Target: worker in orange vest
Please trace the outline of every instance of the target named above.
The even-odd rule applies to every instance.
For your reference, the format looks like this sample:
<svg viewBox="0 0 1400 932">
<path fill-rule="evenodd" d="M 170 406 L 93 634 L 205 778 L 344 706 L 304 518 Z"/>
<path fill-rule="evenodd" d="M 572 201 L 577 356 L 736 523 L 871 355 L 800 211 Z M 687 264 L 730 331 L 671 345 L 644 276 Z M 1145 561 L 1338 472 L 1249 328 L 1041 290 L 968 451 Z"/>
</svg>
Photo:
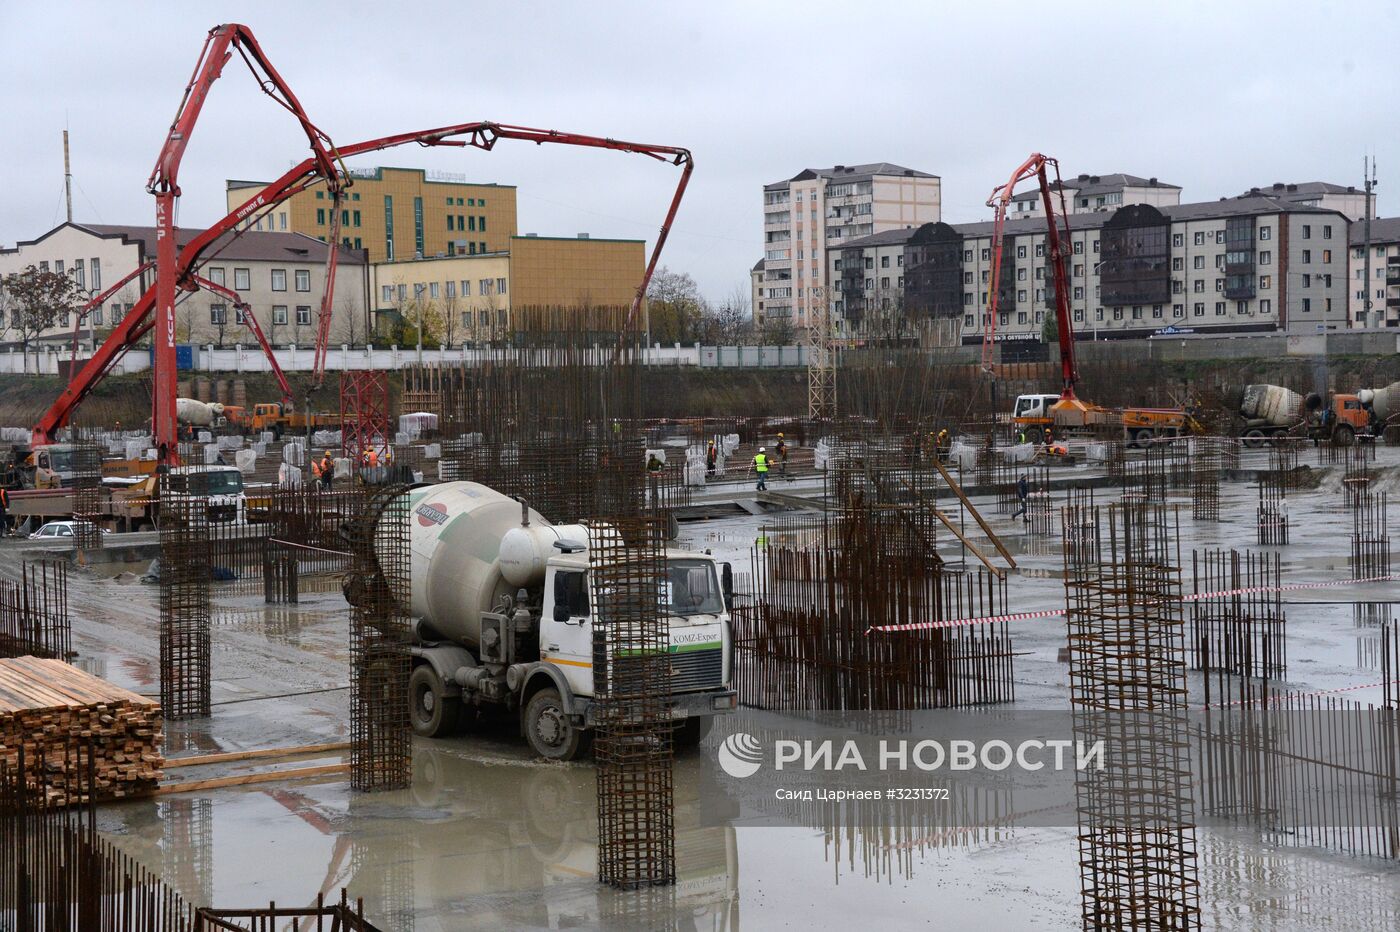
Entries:
<svg viewBox="0 0 1400 932">
<path fill-rule="evenodd" d="M 363 451 L 362 461 L 363 465 L 369 468 L 374 468 L 378 466 L 378 453 L 374 448 L 370 447 Z"/>
<path fill-rule="evenodd" d="M 334 472 L 334 465 L 329 450 L 324 450 L 322 458 L 317 466 L 313 466 L 313 471 L 326 491 L 330 491 L 332 487 L 332 483 Z"/>
<path fill-rule="evenodd" d="M 8 512 L 9 504 L 9 494 L 7 489 L 0 487 L 0 536 L 9 536 L 11 529 L 11 520 Z"/>
</svg>

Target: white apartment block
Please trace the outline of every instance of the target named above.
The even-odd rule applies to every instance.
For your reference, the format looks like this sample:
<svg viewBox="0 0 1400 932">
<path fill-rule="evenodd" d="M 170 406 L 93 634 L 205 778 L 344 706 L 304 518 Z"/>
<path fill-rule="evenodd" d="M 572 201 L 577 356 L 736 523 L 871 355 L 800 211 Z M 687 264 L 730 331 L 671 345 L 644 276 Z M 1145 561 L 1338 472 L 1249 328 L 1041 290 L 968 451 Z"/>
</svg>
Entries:
<svg viewBox="0 0 1400 932">
<path fill-rule="evenodd" d="M 1354 327 L 1391 328 L 1400 327 L 1400 218 L 1372 219 L 1370 234 L 1370 279 L 1366 279 L 1367 267 L 1366 227 L 1363 220 L 1351 223 L 1349 271 L 1350 318 Z M 1370 315 L 1365 309 L 1368 289 L 1371 297 Z"/>
<path fill-rule="evenodd" d="M 1126 204 L 1147 204 L 1160 208 L 1180 204 L 1181 186 L 1160 182 L 1156 177 L 1146 178 L 1124 173 L 1115 173 L 1105 175 L 1080 174 L 1075 178 L 1063 181 L 1064 204 L 1069 214 L 1099 211 L 1112 211 Z M 1040 190 L 1037 184 L 1014 196 L 1008 206 L 1007 217 L 1023 218 L 1043 217 L 1044 213 Z M 1052 181 L 1050 190 L 1058 211 L 1059 205 L 1059 190 Z"/>
<path fill-rule="evenodd" d="M 200 276 L 233 290 L 250 309 L 271 343 L 313 344 L 325 277 L 327 245 L 303 234 L 248 231 L 220 243 L 205 254 L 211 256 L 199 269 Z M 91 300 L 146 262 L 155 259 L 155 227 L 65 223 L 34 239 L 0 251 L 0 277 L 32 267 L 71 275 Z M 177 340 L 182 342 L 253 345 L 256 340 L 225 297 L 205 290 L 182 296 L 176 308 Z M 367 269 L 363 251 L 342 248 L 339 258 L 330 337 L 333 343 L 364 341 L 368 324 Z M 99 338 L 124 318 L 155 278 L 149 271 L 93 310 L 79 335 Z M 71 339 L 76 320 L 67 314 L 37 338 L 43 342 Z M 0 329 L 0 345 L 17 343 L 18 335 L 7 318 Z M 182 246 L 201 231 L 197 229 L 177 230 L 177 242 Z"/>
<path fill-rule="evenodd" d="M 769 318 L 787 317 L 796 329 L 805 328 L 813 310 L 828 300 L 827 256 L 849 241 L 889 230 L 917 227 L 941 219 L 941 179 L 933 175 L 886 162 L 806 170 L 787 180 L 764 185 L 764 251 L 761 289 L 754 301 L 755 322 L 761 326 Z"/>
<path fill-rule="evenodd" d="M 1068 271 L 1072 320 L 1079 339 L 1129 339 L 1176 333 L 1231 333 L 1280 330 L 1303 333 L 1347 328 L 1347 219 L 1338 212 L 1260 197 L 1171 206 L 1131 205 L 1116 211 L 1071 214 Z M 843 282 L 834 307 L 842 335 L 857 339 L 863 322 L 881 311 L 934 319 L 955 316 L 961 320 L 963 343 L 981 342 L 990 293 L 992 223 L 985 222 L 886 232 L 856 241 L 830 256 L 830 274 Z M 1045 220 L 1010 219 L 1005 227 L 996 337 L 1000 343 L 1039 342 L 1043 321 L 1055 302 L 1045 255 Z M 949 260 L 936 263 L 923 282 L 960 281 L 960 303 L 943 283 L 912 294 L 908 286 L 913 264 L 929 267 L 930 249 L 916 246 L 918 240 L 940 241 L 939 253 L 961 258 L 956 272 Z"/>
</svg>

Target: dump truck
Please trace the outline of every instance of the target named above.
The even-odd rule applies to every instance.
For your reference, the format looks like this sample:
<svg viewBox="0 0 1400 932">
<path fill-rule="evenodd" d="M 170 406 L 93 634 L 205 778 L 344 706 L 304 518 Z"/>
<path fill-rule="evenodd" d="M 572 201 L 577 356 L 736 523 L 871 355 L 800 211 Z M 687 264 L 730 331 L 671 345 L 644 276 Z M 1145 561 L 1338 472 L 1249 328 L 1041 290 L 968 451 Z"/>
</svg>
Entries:
<svg viewBox="0 0 1400 932">
<path fill-rule="evenodd" d="M 1190 409 L 1133 407 L 1117 410 L 1087 404 L 1077 399 L 1066 400 L 1059 394 L 1036 393 L 1017 396 L 1012 413 L 1013 429 L 1018 436 L 1032 442 L 1043 440 L 1045 429 L 1049 428 L 1055 438 L 1084 434 L 1111 424 L 1121 423 L 1124 442 L 1134 446 L 1144 446 L 1157 439 L 1178 437 L 1203 430 Z"/>
<path fill-rule="evenodd" d="M 595 675 L 626 677 L 628 658 L 594 644 L 602 636 L 595 613 L 599 595 L 590 571 L 589 550 L 612 532 L 576 525 L 555 526 L 525 504 L 477 482 L 457 481 L 419 487 L 408 492 L 407 516 L 411 553 L 410 590 L 395 593 L 414 619 L 409 680 L 411 723 L 417 734 L 432 738 L 452 733 L 463 717 L 494 707 L 516 713 L 529 746 L 544 759 L 570 760 L 586 752 L 598 714 L 594 688 Z M 708 732 L 713 716 L 734 710 L 729 612 L 733 572 L 708 554 L 668 549 L 664 577 L 657 580 L 658 604 L 669 620 L 669 691 L 665 699 L 677 746 L 696 745 Z M 362 596 L 349 576 L 345 596 L 354 605 Z M 610 669 L 595 670 L 595 661 L 605 657 Z M 395 539 L 381 527 L 376 539 Z"/>
</svg>

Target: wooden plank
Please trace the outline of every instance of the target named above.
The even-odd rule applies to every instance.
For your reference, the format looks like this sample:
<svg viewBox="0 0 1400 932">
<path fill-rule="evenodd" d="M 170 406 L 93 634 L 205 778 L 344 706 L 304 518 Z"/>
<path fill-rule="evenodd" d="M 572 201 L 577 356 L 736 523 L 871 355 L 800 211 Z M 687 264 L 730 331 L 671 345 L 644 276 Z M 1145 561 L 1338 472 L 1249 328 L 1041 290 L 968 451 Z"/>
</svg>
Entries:
<svg viewBox="0 0 1400 932">
<path fill-rule="evenodd" d="M 993 564 L 989 559 L 978 547 L 965 537 L 953 522 L 935 505 L 927 501 L 912 484 L 905 480 L 900 480 L 918 501 L 930 509 L 935 516 L 982 562 L 987 569 L 1001 579 L 1005 578 L 1005 570 Z"/>
<path fill-rule="evenodd" d="M 263 758 L 284 757 L 348 750 L 351 746 L 349 742 L 340 742 L 289 747 L 260 749 L 168 759 L 164 765 L 166 769 Z"/>
<path fill-rule="evenodd" d="M 999 537 L 990 527 L 980 513 L 971 503 L 954 478 L 939 460 L 935 456 L 934 464 L 942 475 L 946 483 L 974 518 L 978 524 L 1011 568 L 1017 568 L 1017 563 L 1012 555 L 1002 542 Z"/>
<path fill-rule="evenodd" d="M 164 785 L 154 790 L 154 795 L 163 795 L 287 780 L 293 780 L 349 772 L 349 763 L 333 764 L 254 773 L 192 781 L 187 781 Z"/>
</svg>

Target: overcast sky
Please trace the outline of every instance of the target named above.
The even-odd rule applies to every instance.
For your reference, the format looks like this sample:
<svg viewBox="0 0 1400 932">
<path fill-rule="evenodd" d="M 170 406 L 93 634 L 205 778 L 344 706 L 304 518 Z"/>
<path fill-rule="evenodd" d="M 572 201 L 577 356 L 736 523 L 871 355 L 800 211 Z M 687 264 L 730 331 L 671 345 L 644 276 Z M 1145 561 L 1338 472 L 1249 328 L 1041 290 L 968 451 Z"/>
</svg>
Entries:
<svg viewBox="0 0 1400 932">
<path fill-rule="evenodd" d="M 1400 86 L 1398 7 L 1380 3 L 986 4 L 813 2 L 591 3 L 473 2 L 77 3 L 0 0 L 0 244 L 36 237 L 63 219 L 61 130 L 72 132 L 75 220 L 151 224 L 154 207 L 144 185 L 209 27 L 221 19 L 248 24 L 315 122 L 338 143 L 482 118 L 691 148 L 695 175 L 662 262 L 690 273 L 714 300 L 747 283 L 747 270 L 762 253 L 761 186 L 811 167 L 885 160 L 941 175 L 945 221 L 986 219 L 986 195 L 1032 150 L 1059 157 L 1065 175 L 1127 171 L 1184 186 L 1183 200 L 1209 200 L 1275 181 L 1323 180 L 1360 184 L 1364 153 L 1380 160 L 1380 215 L 1400 212 L 1400 158 L 1394 106 Z M 504 142 L 493 152 L 405 147 L 356 164 L 400 165 L 465 173 L 471 180 L 518 185 L 521 233 L 655 238 L 678 171 L 638 156 Z M 223 213 L 225 178 L 270 179 L 307 153 L 291 118 L 261 93 L 237 57 L 212 92 L 183 162 L 180 222 L 202 228 Z"/>
</svg>

